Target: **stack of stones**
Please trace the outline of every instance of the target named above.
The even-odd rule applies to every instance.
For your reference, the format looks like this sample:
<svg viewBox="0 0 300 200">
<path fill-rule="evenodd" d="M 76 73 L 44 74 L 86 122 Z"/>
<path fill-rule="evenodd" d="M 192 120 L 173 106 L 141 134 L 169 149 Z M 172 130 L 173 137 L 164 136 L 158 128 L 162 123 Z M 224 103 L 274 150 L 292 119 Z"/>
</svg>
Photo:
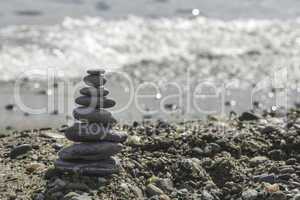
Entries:
<svg viewBox="0 0 300 200">
<path fill-rule="evenodd" d="M 74 144 L 61 150 L 58 154 L 59 158 L 55 163 L 55 167 L 60 170 L 66 172 L 73 172 L 85 175 L 105 176 L 118 172 L 120 165 L 118 160 L 113 156 L 121 151 L 123 145 L 122 144 L 127 138 L 127 134 L 123 132 L 112 131 L 112 127 L 116 122 L 111 113 L 104 109 L 113 107 L 115 105 L 115 101 L 106 97 L 110 92 L 104 88 L 106 81 L 104 77 L 105 70 L 88 70 L 87 72 L 89 75 L 84 78 L 84 82 L 90 87 L 85 87 L 80 90 L 80 94 L 84 95 L 79 97 L 74 101 L 81 106 L 73 110 L 74 118 L 79 121 L 74 123 L 72 127 L 68 128 L 65 132 L 66 138 L 74 142 Z"/>
</svg>

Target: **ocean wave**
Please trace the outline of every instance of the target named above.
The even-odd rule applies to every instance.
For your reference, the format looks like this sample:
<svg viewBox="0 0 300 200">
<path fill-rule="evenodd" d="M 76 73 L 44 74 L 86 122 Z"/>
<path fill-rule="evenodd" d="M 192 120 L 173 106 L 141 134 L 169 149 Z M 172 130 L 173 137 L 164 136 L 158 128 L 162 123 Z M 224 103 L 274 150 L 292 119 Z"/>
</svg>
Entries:
<svg viewBox="0 0 300 200">
<path fill-rule="evenodd" d="M 239 20 L 225 21 L 201 17 L 191 18 L 182 18 L 178 17 L 153 19 L 133 16 L 121 19 L 108 19 L 89 17 L 81 19 L 66 18 L 62 23 L 57 25 L 11 26 L 0 29 L 0 80 L 5 81 L 15 80 L 20 74 L 34 70 L 41 70 L 45 71 L 49 68 L 55 68 L 62 72 L 60 77 L 77 78 L 82 76 L 83 71 L 89 68 L 101 67 L 110 71 L 119 70 L 125 71 L 139 80 L 144 81 L 157 79 L 166 81 L 173 80 L 181 80 L 186 71 L 190 71 L 194 79 L 219 80 L 228 80 L 234 78 L 254 82 L 275 71 L 277 67 L 287 67 L 289 71 L 289 80 L 296 80 L 300 79 L 300 27 L 300 19 L 288 20 Z"/>
</svg>

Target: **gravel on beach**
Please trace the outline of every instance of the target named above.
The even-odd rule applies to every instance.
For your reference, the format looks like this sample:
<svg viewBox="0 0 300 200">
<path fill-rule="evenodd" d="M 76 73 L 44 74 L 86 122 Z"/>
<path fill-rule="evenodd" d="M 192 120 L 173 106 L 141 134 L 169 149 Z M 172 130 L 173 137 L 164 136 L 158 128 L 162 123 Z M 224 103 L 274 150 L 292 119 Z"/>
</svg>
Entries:
<svg viewBox="0 0 300 200">
<path fill-rule="evenodd" d="M 171 199 L 182 200 L 224 200 L 228 199 L 245 200 L 300 200 L 300 109 L 293 108 L 285 116 L 269 113 L 262 115 L 246 113 L 233 119 L 224 119 L 219 117 L 211 116 L 202 121 L 191 121 L 176 123 L 162 121 L 150 122 L 136 122 L 131 125 L 118 125 L 117 129 L 128 132 L 129 136 L 121 153 L 117 155 L 120 159 L 122 167 L 119 173 L 108 177 L 94 177 L 80 176 L 76 174 L 64 174 L 54 169 L 53 164 L 57 157 L 57 152 L 69 143 L 57 130 L 36 130 L 0 133 L 0 200 L 11 199 L 58 200 L 79 200 L 118 199 L 122 200 L 135 199 L 167 200 Z"/>
</svg>

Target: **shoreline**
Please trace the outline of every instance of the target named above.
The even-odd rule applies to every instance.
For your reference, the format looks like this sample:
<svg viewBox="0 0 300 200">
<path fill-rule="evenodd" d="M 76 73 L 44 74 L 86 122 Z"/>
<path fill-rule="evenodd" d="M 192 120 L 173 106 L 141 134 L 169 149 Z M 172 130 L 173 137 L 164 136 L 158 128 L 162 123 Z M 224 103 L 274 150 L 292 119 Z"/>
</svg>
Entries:
<svg viewBox="0 0 300 200">
<path fill-rule="evenodd" d="M 281 92 L 268 90 L 262 91 L 253 97 L 253 102 L 250 101 L 251 97 L 251 90 L 245 90 L 229 89 L 220 94 L 212 97 L 210 93 L 207 93 L 208 96 L 204 98 L 192 98 L 185 93 L 178 93 L 178 90 L 173 88 L 160 88 L 156 90 L 152 87 L 146 87 L 138 91 L 136 86 L 132 94 L 127 86 L 116 80 L 110 80 L 107 85 L 108 89 L 111 91 L 110 98 L 114 99 L 117 103 L 117 107 L 111 110 L 118 121 L 122 124 L 130 124 L 135 121 L 155 121 L 157 120 L 173 122 L 181 122 L 206 118 L 210 115 L 229 119 L 233 115 L 238 115 L 246 111 L 253 110 L 260 114 L 270 111 L 279 112 L 283 115 L 287 114 L 287 110 L 294 107 L 298 100 L 297 92 L 288 93 L 288 107 L 283 107 L 275 102 L 280 102 Z M 56 128 L 73 123 L 72 109 L 78 106 L 74 102 L 75 97 L 79 95 L 77 89 L 75 92 L 65 91 L 65 87 L 61 88 L 59 83 L 54 87 L 49 87 L 41 82 L 34 82 L 30 81 L 22 84 L 19 97 L 21 102 L 16 101 L 13 90 L 13 82 L 0 85 L 0 92 L 3 96 L 0 101 L 0 110 L 3 114 L 0 118 L 0 130 L 17 130 L 47 128 Z M 32 114 L 27 108 L 35 109 L 47 109 L 45 113 L 41 114 Z M 151 95 L 145 98 L 141 95 Z M 125 109 L 121 112 L 115 112 L 121 109 Z M 207 88 L 207 92 L 210 92 L 210 88 Z M 265 94 L 268 98 L 262 98 Z M 48 102 L 54 102 L 54 104 L 48 104 Z M 206 90 L 201 91 L 204 95 Z M 122 107 L 129 105 L 126 109 Z M 152 110 L 156 112 L 151 114 Z M 193 96 L 195 92 L 191 92 Z M 76 81 L 81 84 L 81 81 Z M 131 95 L 134 95 L 132 99 Z"/>
</svg>

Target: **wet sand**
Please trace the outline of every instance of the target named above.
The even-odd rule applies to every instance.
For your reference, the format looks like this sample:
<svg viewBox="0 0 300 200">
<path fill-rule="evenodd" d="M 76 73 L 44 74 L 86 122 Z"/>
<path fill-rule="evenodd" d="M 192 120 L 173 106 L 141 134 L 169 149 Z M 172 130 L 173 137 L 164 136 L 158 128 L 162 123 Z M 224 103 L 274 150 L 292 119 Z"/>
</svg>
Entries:
<svg viewBox="0 0 300 200">
<path fill-rule="evenodd" d="M 251 92 L 250 87 L 248 90 L 235 88 L 227 89 L 222 92 L 222 88 L 218 88 L 219 92 L 203 87 L 201 94 L 208 95 L 201 98 L 193 98 L 195 86 L 190 85 L 191 91 L 180 93 L 175 87 L 158 87 L 158 90 L 150 86 L 137 90 L 140 85 L 136 84 L 131 91 L 125 82 L 119 81 L 112 79 L 108 79 L 107 87 L 111 92 L 108 97 L 116 100 L 117 104 L 116 108 L 112 109 L 114 115 L 121 124 L 129 124 L 134 121 L 151 120 L 175 121 L 179 122 L 182 121 L 202 119 L 210 115 L 220 116 L 227 118 L 231 116 L 245 111 L 252 110 L 261 113 L 270 109 L 278 110 L 284 114 L 285 109 L 280 107 L 280 105 L 284 106 L 283 102 L 278 101 L 278 98 L 282 97 L 282 92 L 278 91 L 272 91 L 271 88 L 260 91 L 253 95 L 253 101 L 251 101 Z M 73 96 L 73 92 L 69 92 L 63 83 L 58 82 L 56 86 L 47 87 L 46 83 L 35 81 L 26 82 L 21 86 L 20 93 L 21 103 L 18 103 L 17 98 L 14 94 L 14 83 L 1 83 L 0 91 L 2 95 L 0 103 L 0 110 L 1 114 L 0 121 L 0 129 L 15 129 L 20 130 L 36 128 L 56 128 L 64 125 L 73 123 L 72 109 L 77 106 L 73 101 L 79 94 L 77 89 Z M 288 106 L 292 106 L 299 101 L 299 93 L 294 90 L 289 90 L 288 97 Z M 37 109 L 46 108 L 45 112 L 41 114 L 35 114 L 23 107 L 23 103 L 27 108 Z M 82 84 L 79 89 L 83 87 L 83 85 L 80 80 L 74 80 L 74 84 L 78 83 Z M 48 102 L 55 102 L 52 107 Z M 148 98 L 141 95 L 150 95 Z M 155 82 L 159 86 L 159 82 Z"/>
</svg>

